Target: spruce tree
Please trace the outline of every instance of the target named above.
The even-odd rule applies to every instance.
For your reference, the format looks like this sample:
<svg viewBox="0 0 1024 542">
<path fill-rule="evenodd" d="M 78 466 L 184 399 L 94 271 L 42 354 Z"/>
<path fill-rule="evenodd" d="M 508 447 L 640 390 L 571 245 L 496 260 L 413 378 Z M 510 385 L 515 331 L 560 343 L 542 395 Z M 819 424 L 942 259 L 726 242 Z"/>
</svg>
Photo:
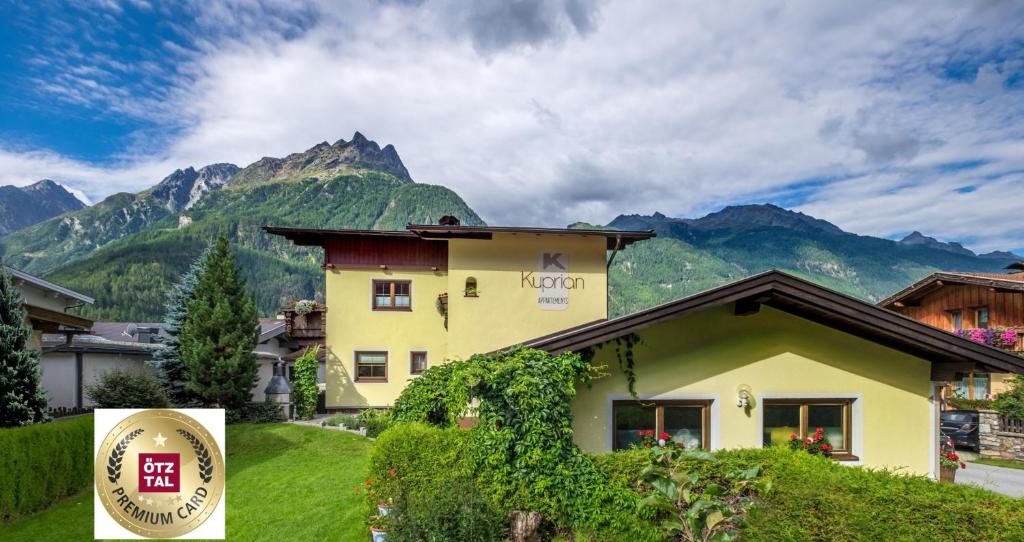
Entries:
<svg viewBox="0 0 1024 542">
<path fill-rule="evenodd" d="M 192 298 L 186 305 L 187 315 L 179 336 L 182 360 L 186 369 L 190 389 L 197 395 L 204 406 L 238 409 L 250 402 L 253 387 L 257 380 L 257 367 L 254 349 L 258 340 L 258 318 L 253 297 L 247 292 L 245 284 L 225 236 L 221 235 L 205 258 Z"/>
<path fill-rule="evenodd" d="M 192 407 L 201 404 L 198 396 L 190 389 L 185 366 L 181 356 L 180 332 L 187 318 L 187 304 L 192 298 L 202 270 L 202 264 L 209 252 L 205 251 L 193 262 L 178 284 L 173 285 L 167 293 L 167 301 L 165 305 L 164 330 L 167 336 L 160 336 L 159 341 L 164 346 L 156 351 L 148 364 L 155 369 L 159 383 L 172 404 L 179 407 Z"/>
<path fill-rule="evenodd" d="M 0 263 L 0 427 L 14 427 L 49 421 L 46 395 L 41 385 L 41 376 L 38 350 L 29 344 L 31 331 L 26 321 L 21 294 L 15 288 L 12 280 L 4 267 Z"/>
</svg>

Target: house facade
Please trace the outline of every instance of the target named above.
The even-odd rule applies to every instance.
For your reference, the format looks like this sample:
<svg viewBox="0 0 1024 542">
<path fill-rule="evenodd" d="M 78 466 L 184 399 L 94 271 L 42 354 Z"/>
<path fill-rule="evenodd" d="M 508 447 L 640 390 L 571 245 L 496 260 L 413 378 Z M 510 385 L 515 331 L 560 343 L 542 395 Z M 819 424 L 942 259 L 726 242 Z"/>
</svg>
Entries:
<svg viewBox="0 0 1024 542">
<path fill-rule="evenodd" d="M 917 474 L 936 475 L 939 394 L 948 376 L 963 370 L 1024 372 L 1023 358 L 930 327 L 892 312 L 774 270 L 638 313 L 529 341 L 524 345 L 553 352 L 584 351 L 610 375 L 579 387 L 573 404 L 575 441 L 583 449 L 596 452 L 625 448 L 637 440 L 638 431 L 666 432 L 688 448 L 722 449 L 787 444 L 793 434 L 806 439 L 820 426 L 835 450 L 833 458 L 850 464 L 894 468 Z M 632 396 L 619 359 L 628 347 L 633 351 L 636 397 Z"/>
<path fill-rule="evenodd" d="M 267 227 L 266 232 L 286 237 L 299 246 L 318 246 L 324 248 L 327 387 L 326 408 L 336 410 L 391 406 L 411 378 L 434 364 L 464 358 L 543 335 L 607 318 L 607 253 L 653 236 L 653 232 L 531 228 L 467 227 L 450 218 L 437 225 L 411 225 L 404 231 L 329 230 Z"/>
<path fill-rule="evenodd" d="M 930 275 L 884 300 L 879 305 L 934 327 L 956 333 L 961 331 L 980 340 L 994 339 L 998 346 L 1010 351 L 1024 353 L 1024 272 L 994 273 L 939 272 Z M 967 399 L 985 399 L 1001 393 L 1008 388 L 1012 375 L 1007 373 L 963 372 L 956 375 L 949 383 L 946 394 Z M 1013 341 L 1005 340 L 1012 335 Z"/>
</svg>

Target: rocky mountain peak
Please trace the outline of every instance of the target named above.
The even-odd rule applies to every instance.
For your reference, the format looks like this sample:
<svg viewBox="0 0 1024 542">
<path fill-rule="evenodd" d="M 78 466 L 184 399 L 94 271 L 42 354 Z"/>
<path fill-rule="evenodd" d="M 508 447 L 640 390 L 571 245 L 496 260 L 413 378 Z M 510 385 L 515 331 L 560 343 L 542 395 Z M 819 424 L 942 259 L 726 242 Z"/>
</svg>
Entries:
<svg viewBox="0 0 1024 542">
<path fill-rule="evenodd" d="M 58 215 L 83 208 L 85 204 L 61 185 L 51 179 L 44 179 L 23 187 L 7 186 L 0 187 L 0 236 Z"/>
<path fill-rule="evenodd" d="M 193 206 L 208 192 L 222 188 L 240 169 L 233 164 L 225 163 L 219 163 L 206 166 L 197 171 L 192 167 L 177 170 L 165 178 L 151 190 L 151 195 L 155 198 L 165 207 L 172 212 L 178 212 L 189 209 Z"/>
<path fill-rule="evenodd" d="M 701 218 L 687 221 L 693 227 L 707 230 L 752 227 L 780 227 L 806 233 L 844 234 L 844 231 L 830 222 L 812 217 L 803 213 L 786 209 L 770 204 L 754 204 L 746 205 L 728 206 L 717 212 L 709 214 Z"/>
<path fill-rule="evenodd" d="M 333 176 L 348 170 L 367 170 L 388 173 L 400 181 L 413 182 L 393 145 L 386 145 L 383 149 L 374 141 L 368 139 L 358 131 L 353 134 L 351 141 L 340 139 L 333 144 L 322 142 L 301 153 L 295 153 L 282 158 L 274 158 L 266 157 L 248 166 L 238 174 L 232 183 L 248 184 L 314 177 L 320 178 Z"/>
<path fill-rule="evenodd" d="M 915 246 L 925 246 L 931 248 L 942 250 L 959 254 L 974 256 L 974 252 L 964 247 L 960 243 L 952 242 L 942 242 L 933 237 L 926 236 L 920 232 L 916 230 L 899 241 L 900 245 Z"/>
</svg>

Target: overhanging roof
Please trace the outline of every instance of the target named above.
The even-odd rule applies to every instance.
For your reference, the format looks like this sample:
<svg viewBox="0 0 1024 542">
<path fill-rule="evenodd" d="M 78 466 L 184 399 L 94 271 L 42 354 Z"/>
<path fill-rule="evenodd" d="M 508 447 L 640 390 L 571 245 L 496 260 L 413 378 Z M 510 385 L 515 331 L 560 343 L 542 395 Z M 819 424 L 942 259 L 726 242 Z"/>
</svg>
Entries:
<svg viewBox="0 0 1024 542">
<path fill-rule="evenodd" d="M 662 323 L 715 307 L 737 303 L 738 313 L 741 306 L 749 308 L 763 304 L 934 362 L 960 363 L 969 362 L 995 372 L 1024 373 L 1024 359 L 1007 352 L 963 338 L 927 325 L 889 310 L 834 291 L 782 272 L 773 270 L 626 316 L 572 329 L 525 342 L 524 346 L 556 353 L 584 349 Z"/>
<path fill-rule="evenodd" d="M 1024 292 L 1024 273 L 1015 273 L 1011 274 L 958 272 L 936 272 L 899 291 L 877 304 L 883 307 L 889 307 L 898 302 L 904 302 L 918 299 L 945 284 L 956 284 L 981 286 L 1003 290 Z"/>
<path fill-rule="evenodd" d="M 262 229 L 268 233 L 282 236 L 299 246 L 323 246 L 325 239 L 333 237 L 368 237 L 391 238 L 418 238 L 416 234 L 406 231 L 393 231 L 350 229 L 323 229 L 263 226 Z"/>
<path fill-rule="evenodd" d="M 28 318 L 37 322 L 43 322 L 48 325 L 41 326 L 48 332 L 58 332 L 60 325 L 76 329 L 88 329 L 92 327 L 93 321 L 89 319 L 79 316 L 62 312 L 55 311 L 31 305 L 25 304 L 25 310 Z"/>
<path fill-rule="evenodd" d="M 607 238 L 607 248 L 611 250 L 624 248 L 634 242 L 651 238 L 656 236 L 654 230 L 641 231 L 555 228 L 507 227 L 447 225 L 415 225 L 409 224 L 406 229 L 425 239 L 491 239 L 494 234 L 541 235 L 581 236 L 602 237 Z"/>
<path fill-rule="evenodd" d="M 611 250 L 624 248 L 634 242 L 651 238 L 656 235 L 653 230 L 639 231 L 554 228 L 468 226 L 416 225 L 409 224 L 406 231 L 391 231 L 352 229 L 325 229 L 264 226 L 262 229 L 268 233 L 282 236 L 301 246 L 323 246 L 326 239 L 350 237 L 407 238 L 431 240 L 464 239 L 474 239 L 487 240 L 492 239 L 494 234 L 580 236 L 602 237 L 607 240 L 607 248 Z"/>
<path fill-rule="evenodd" d="M 93 304 L 95 300 L 88 296 L 50 282 L 13 268 L 4 266 L 7 271 L 16 279 L 67 298 L 89 304 Z"/>
</svg>

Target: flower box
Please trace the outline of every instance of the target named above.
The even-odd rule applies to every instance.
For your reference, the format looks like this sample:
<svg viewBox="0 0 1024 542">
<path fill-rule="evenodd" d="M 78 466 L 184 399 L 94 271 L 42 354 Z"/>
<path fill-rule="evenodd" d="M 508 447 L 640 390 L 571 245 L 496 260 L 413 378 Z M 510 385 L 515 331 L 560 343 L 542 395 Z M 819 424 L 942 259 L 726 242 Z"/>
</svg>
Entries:
<svg viewBox="0 0 1024 542">
<path fill-rule="evenodd" d="M 955 480 L 955 476 L 958 469 L 956 468 L 944 466 L 940 468 L 940 482 L 944 483 L 948 483 L 952 484 Z"/>
</svg>

